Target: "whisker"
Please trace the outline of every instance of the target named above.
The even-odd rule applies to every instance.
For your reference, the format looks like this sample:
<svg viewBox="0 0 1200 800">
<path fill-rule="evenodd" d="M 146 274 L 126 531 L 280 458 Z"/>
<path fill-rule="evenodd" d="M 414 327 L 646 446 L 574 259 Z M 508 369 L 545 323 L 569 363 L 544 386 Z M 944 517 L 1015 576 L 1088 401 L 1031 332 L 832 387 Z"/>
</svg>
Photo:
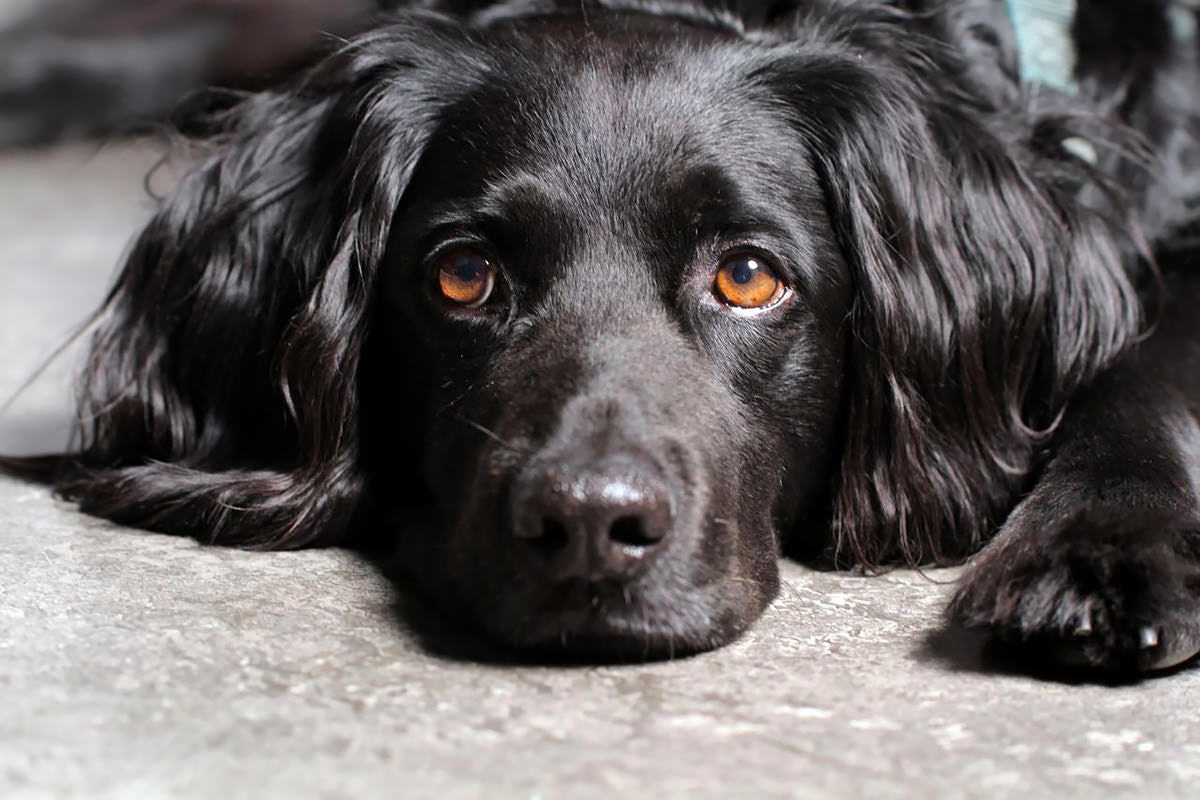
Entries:
<svg viewBox="0 0 1200 800">
<path fill-rule="evenodd" d="M 440 415 L 451 409 L 465 398 L 475 387 L 474 383 L 466 387 L 461 393 L 452 399 L 439 409 L 435 414 Z M 449 386 L 449 381 L 442 386 L 445 388 Z"/>
<path fill-rule="evenodd" d="M 455 416 L 463 422 L 499 444 L 511 452 L 519 452 L 518 448 L 498 435 L 490 429 L 460 414 Z"/>
</svg>

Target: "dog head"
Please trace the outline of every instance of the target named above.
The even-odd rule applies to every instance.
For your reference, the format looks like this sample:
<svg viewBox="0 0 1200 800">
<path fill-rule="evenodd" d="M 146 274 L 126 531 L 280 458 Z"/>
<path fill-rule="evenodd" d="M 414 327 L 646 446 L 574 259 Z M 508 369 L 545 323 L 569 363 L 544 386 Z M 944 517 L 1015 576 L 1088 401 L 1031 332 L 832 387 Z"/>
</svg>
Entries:
<svg viewBox="0 0 1200 800">
<path fill-rule="evenodd" d="M 249 97 L 231 112 L 210 156 L 187 174 L 139 239 L 104 311 L 85 382 L 84 412 L 95 419 L 64 489 L 88 510 L 137 525 L 261 548 L 339 543 L 364 530 L 395 540 L 409 573 L 444 604 L 508 643 L 654 655 L 715 647 L 745 630 L 777 592 L 776 559 L 786 538 L 861 561 L 953 559 L 975 546 L 1019 488 L 1041 433 L 1069 394 L 1137 331 L 1137 306 L 1108 227 L 1070 197 L 1082 170 L 1038 121 L 1010 105 L 960 46 L 961 14 L 910 14 L 889 3 L 801 3 L 752 30 L 744 18 L 690 7 L 652 13 L 603 5 L 576 11 L 493 9 L 466 18 L 409 13 L 352 43 L 291 88 Z"/>
</svg>

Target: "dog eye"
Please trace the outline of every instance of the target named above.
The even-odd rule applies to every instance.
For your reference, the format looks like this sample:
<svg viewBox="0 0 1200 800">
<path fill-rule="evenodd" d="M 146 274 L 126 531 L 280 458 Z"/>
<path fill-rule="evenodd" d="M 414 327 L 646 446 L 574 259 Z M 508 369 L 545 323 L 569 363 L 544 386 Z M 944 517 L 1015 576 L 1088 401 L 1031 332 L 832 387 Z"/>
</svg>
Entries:
<svg viewBox="0 0 1200 800">
<path fill-rule="evenodd" d="M 728 305 L 744 309 L 757 309 L 769 307 L 781 301 L 787 292 L 786 286 L 764 259 L 749 253 L 740 253 L 726 257 L 721 263 L 714 282 L 713 290 L 718 299 Z"/>
<path fill-rule="evenodd" d="M 495 285 L 496 268 L 479 252 L 469 249 L 460 249 L 452 252 L 441 259 L 438 272 L 438 284 L 443 297 L 454 304 L 468 308 L 478 308 L 487 301 Z"/>
</svg>

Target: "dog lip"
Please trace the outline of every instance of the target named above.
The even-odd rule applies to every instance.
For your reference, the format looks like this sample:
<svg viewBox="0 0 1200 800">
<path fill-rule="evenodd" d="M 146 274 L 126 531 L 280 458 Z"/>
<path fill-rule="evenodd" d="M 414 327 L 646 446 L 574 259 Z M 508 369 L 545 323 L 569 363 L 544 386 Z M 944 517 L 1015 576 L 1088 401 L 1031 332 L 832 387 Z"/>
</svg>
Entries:
<svg viewBox="0 0 1200 800">
<path fill-rule="evenodd" d="M 691 653 L 704 646 L 693 642 L 695 638 L 665 623 L 638 593 L 624 584 L 608 579 L 596 581 L 576 579 L 559 584 L 547 591 L 539 605 L 541 609 L 529 625 L 510 638 L 510 643 L 519 648 L 547 649 L 561 652 L 566 650 L 646 659 L 665 655 Z"/>
</svg>

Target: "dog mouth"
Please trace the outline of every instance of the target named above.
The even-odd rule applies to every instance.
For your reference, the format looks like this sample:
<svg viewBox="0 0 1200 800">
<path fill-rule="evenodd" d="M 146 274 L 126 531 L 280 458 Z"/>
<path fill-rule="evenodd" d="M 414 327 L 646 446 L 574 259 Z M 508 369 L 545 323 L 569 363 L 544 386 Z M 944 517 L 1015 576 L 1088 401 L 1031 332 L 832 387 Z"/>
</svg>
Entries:
<svg viewBox="0 0 1200 800">
<path fill-rule="evenodd" d="M 683 603 L 672 603 L 648 594 L 649 589 L 612 580 L 592 580 L 576 579 L 544 587 L 533 597 L 526 598 L 527 605 L 518 625 L 502 637 L 510 645 L 531 655 L 548 659 L 575 659 L 625 661 L 667 660 L 714 648 L 720 638 L 714 635 L 717 626 L 700 610 L 707 604 L 693 599 Z"/>
</svg>

